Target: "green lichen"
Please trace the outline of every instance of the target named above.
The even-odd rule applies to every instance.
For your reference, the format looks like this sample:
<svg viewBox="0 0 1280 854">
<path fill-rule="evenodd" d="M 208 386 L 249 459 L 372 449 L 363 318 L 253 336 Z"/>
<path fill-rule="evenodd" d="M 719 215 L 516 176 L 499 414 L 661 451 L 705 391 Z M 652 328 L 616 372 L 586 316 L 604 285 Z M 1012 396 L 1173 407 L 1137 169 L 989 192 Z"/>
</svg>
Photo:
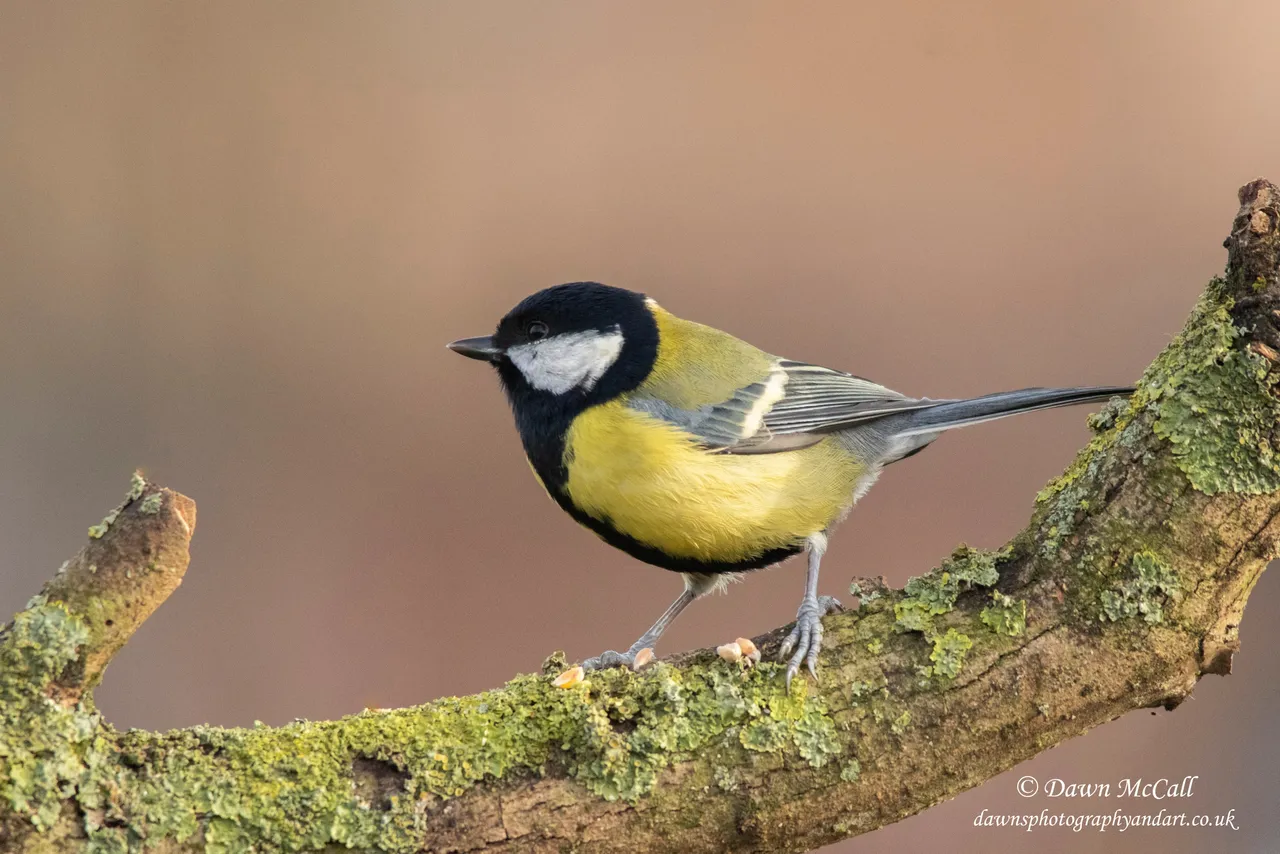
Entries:
<svg viewBox="0 0 1280 854">
<path fill-rule="evenodd" d="M 931 675 L 953 680 L 960 672 L 967 652 L 974 644 L 968 636 L 957 632 L 955 628 L 951 628 L 944 634 L 936 634 L 933 639 L 933 648 L 930 654 L 930 661 L 934 662 L 931 668 Z"/>
<path fill-rule="evenodd" d="M 882 650 L 883 644 L 880 638 L 872 638 L 866 645 L 867 651 L 873 655 L 878 655 Z"/>
<path fill-rule="evenodd" d="M 713 777 L 718 788 L 726 792 L 732 792 L 736 791 L 740 788 L 742 781 L 738 771 L 734 768 L 722 766 L 716 766 L 713 773 Z"/>
<path fill-rule="evenodd" d="M 128 833 L 124 829 L 112 828 L 103 828 L 95 830 L 89 834 L 86 850 L 87 854 L 129 854 L 130 849 Z"/>
<path fill-rule="evenodd" d="M 1140 408 L 1132 399 L 1114 398 L 1104 405 L 1100 411 L 1089 416 L 1088 424 L 1096 434 L 1065 471 L 1037 494 L 1036 503 L 1045 507 L 1037 523 L 1041 533 L 1040 554 L 1048 558 L 1054 558 L 1064 542 L 1073 535 L 1078 521 L 1089 508 L 1089 498 L 1094 495 L 1102 468 L 1114 455 L 1109 453 L 1116 446 L 1127 447 L 1138 441 L 1142 433 L 1134 417 Z"/>
<path fill-rule="evenodd" d="M 1240 332 L 1232 323 L 1230 298 L 1224 294 L 1222 280 L 1214 280 L 1206 290 L 1183 331 L 1146 372 L 1140 386 L 1140 395 L 1158 412 L 1153 427 L 1155 434 L 1171 443 L 1177 464 L 1195 489 L 1210 495 L 1225 492 L 1260 494 L 1280 490 L 1280 456 L 1276 448 L 1280 403 L 1272 392 L 1276 381 L 1268 373 L 1269 364 L 1265 358 L 1237 345 Z"/>
<path fill-rule="evenodd" d="M 852 581 L 849 586 L 850 595 L 859 598 L 859 610 L 865 606 L 881 598 L 883 594 L 880 590 L 875 590 L 865 591 L 862 586 L 858 581 Z"/>
<path fill-rule="evenodd" d="M 846 782 L 856 782 L 860 775 L 861 771 L 861 766 L 858 760 L 855 758 L 844 764 L 841 770 L 840 779 Z"/>
<path fill-rule="evenodd" d="M 42 601 L 19 614 L 0 640 L 0 798 L 16 813 L 27 816 L 37 829 L 48 830 L 58 820 L 63 800 L 74 794 L 85 778 L 86 757 L 94 748 L 99 718 L 81 704 L 68 708 L 47 696 L 47 689 L 78 656 L 80 647 L 89 640 L 90 632 L 82 620 L 67 611 L 61 603 L 46 604 Z"/>
<path fill-rule="evenodd" d="M 740 736 L 741 745 L 749 750 L 760 752 L 776 752 L 782 749 L 787 741 L 785 728 L 776 721 L 767 718 L 754 721 L 742 729 Z"/>
<path fill-rule="evenodd" d="M 1164 618 L 1164 607 L 1170 599 L 1176 599 L 1180 594 L 1177 574 L 1157 555 L 1149 550 L 1132 555 L 1127 576 L 1116 588 L 1102 591 L 1100 600 L 1102 618 L 1114 622 L 1141 615 L 1147 623 L 1160 624 Z"/>
<path fill-rule="evenodd" d="M 946 561 L 926 575 L 910 579 L 904 589 L 905 597 L 895 604 L 895 627 L 900 631 L 918 631 L 928 634 L 932 628 L 932 617 L 951 611 L 959 595 L 963 590 L 978 586 L 987 587 L 994 585 L 998 580 L 997 564 L 1011 553 L 1010 547 L 997 551 L 976 550 L 961 544 Z"/>
<path fill-rule="evenodd" d="M 950 627 L 944 632 L 935 628 L 934 618 L 950 612 L 963 591 L 978 587 L 990 587 L 999 580 L 998 564 L 1010 556 L 1013 551 L 1009 545 L 998 551 L 980 551 L 961 544 L 943 564 L 924 576 L 912 578 L 904 588 L 904 597 L 895 604 L 895 629 L 900 632 L 921 632 L 932 645 L 930 660 L 934 663 L 916 668 L 925 685 L 932 676 L 950 680 L 959 673 L 966 653 L 973 643 L 969 637 Z"/>
<path fill-rule="evenodd" d="M 157 514 L 160 510 L 163 503 L 163 494 L 158 492 L 149 496 L 141 503 L 140 508 L 141 512 L 151 515 Z"/>
<path fill-rule="evenodd" d="M 1049 483 L 1036 496 L 1036 504 L 1045 504 L 1061 494 L 1070 492 L 1075 494 L 1066 504 L 1074 506 L 1087 491 L 1087 485 L 1098 473 L 1106 451 L 1116 444 L 1127 445 L 1138 439 L 1138 433 L 1130 429 L 1134 422 L 1134 417 L 1138 409 L 1132 398 L 1117 397 L 1107 401 L 1099 411 L 1087 417 L 1087 424 L 1095 434 L 1088 445 L 1078 453 L 1076 457 L 1064 472 Z"/>
<path fill-rule="evenodd" d="M 927 633 L 932 627 L 931 612 L 926 605 L 918 600 L 904 600 L 895 604 L 895 628 L 902 632 L 913 631 Z"/>
<path fill-rule="evenodd" d="M 88 530 L 88 537 L 98 539 L 105 535 L 122 511 L 133 501 L 138 499 L 145 491 L 147 483 L 141 472 L 135 471 L 132 476 L 130 489 L 123 502 L 106 515 L 99 524 L 91 526 Z"/>
<path fill-rule="evenodd" d="M 863 703 L 854 707 L 853 720 L 857 722 L 868 722 L 880 726 L 887 726 L 890 733 L 900 736 L 904 734 L 911 723 L 911 715 L 909 710 L 897 695 L 890 693 L 886 684 Z"/>
<path fill-rule="evenodd" d="M 296 852 L 334 845 L 391 852 L 415 852 L 425 845 L 425 802 L 458 797 L 482 779 L 546 773 L 553 764 L 605 799 L 634 801 L 652 792 L 662 768 L 707 750 L 740 751 L 790 754 L 818 769 L 842 757 L 845 748 L 823 701 L 801 680 L 787 690 L 780 665 L 766 663 L 744 672 L 714 664 L 677 669 L 661 663 L 638 674 L 623 670 L 600 671 L 570 690 L 557 689 L 543 676 L 520 676 L 501 689 L 392 712 L 367 712 L 338 721 L 245 729 L 196 728 L 164 734 L 116 733 L 102 723 L 87 701 L 67 708 L 46 698 L 45 687 L 72 661 L 91 634 L 85 622 L 57 604 L 39 603 L 19 616 L 0 642 L 0 798 L 42 831 L 60 820 L 65 799 L 76 801 L 95 851 L 137 850 L 145 839 L 190 840 L 203 830 L 206 851 Z M 385 770 L 393 791 L 375 804 L 357 780 L 357 760 Z M 722 774 L 717 784 L 734 784 Z"/>
<path fill-rule="evenodd" d="M 1102 434 L 1114 427 L 1130 409 L 1127 399 L 1118 396 L 1107 401 L 1098 411 L 1087 416 L 1086 424 L 1094 434 Z"/>
<path fill-rule="evenodd" d="M 871 697 L 880 691 L 884 689 L 884 684 L 878 685 L 865 681 L 855 681 L 851 684 L 850 691 L 852 700 L 856 703 Z"/>
<path fill-rule="evenodd" d="M 811 767 L 820 768 L 844 752 L 844 746 L 837 736 L 834 723 L 829 716 L 822 715 L 807 715 L 796 722 L 791 738 L 800 756 L 808 762 Z"/>
<path fill-rule="evenodd" d="M 981 621 L 997 634 L 1014 637 L 1023 635 L 1026 627 L 1026 601 L 1014 599 L 998 591 L 992 591 L 992 605 L 984 608 L 980 615 Z"/>
<path fill-rule="evenodd" d="M 1110 439 L 1109 433 L 1094 438 L 1089 446 L 1079 454 L 1075 463 L 1062 475 L 1044 488 L 1037 496 L 1037 503 L 1053 502 L 1043 518 L 1044 533 L 1039 551 L 1044 557 L 1053 557 L 1067 538 L 1073 533 L 1079 513 L 1088 509 L 1087 498 L 1093 491 L 1093 486 L 1105 456 L 1100 450 Z"/>
<path fill-rule="evenodd" d="M 791 744 L 812 767 L 820 768 L 843 751 L 843 745 L 837 736 L 833 720 L 826 713 L 825 706 L 814 701 L 797 701 L 790 695 L 776 694 L 764 714 L 756 714 L 740 731 L 739 742 L 748 750 L 759 752 L 777 752 Z"/>
</svg>

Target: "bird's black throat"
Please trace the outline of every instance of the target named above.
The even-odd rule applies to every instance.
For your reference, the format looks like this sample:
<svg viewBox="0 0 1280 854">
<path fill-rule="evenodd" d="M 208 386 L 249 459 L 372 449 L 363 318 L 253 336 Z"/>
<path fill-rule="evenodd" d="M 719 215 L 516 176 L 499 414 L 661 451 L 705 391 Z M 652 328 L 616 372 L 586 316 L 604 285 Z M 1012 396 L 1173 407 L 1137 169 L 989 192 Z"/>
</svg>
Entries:
<svg viewBox="0 0 1280 854">
<path fill-rule="evenodd" d="M 657 359 L 660 332 L 643 294 L 589 282 L 552 286 L 525 299 L 502 319 L 493 340 L 504 349 L 523 342 L 525 330 L 534 322 L 541 323 L 553 335 L 592 331 L 605 333 L 616 330 L 622 335 L 622 347 L 614 363 L 589 388 L 577 387 L 558 394 L 533 387 L 510 359 L 500 358 L 495 364 L 514 415 L 519 434 L 531 464 L 552 495 L 562 495 L 567 477 L 564 458 L 566 435 L 574 419 L 587 409 L 614 399 L 638 387 L 645 380 Z"/>
</svg>

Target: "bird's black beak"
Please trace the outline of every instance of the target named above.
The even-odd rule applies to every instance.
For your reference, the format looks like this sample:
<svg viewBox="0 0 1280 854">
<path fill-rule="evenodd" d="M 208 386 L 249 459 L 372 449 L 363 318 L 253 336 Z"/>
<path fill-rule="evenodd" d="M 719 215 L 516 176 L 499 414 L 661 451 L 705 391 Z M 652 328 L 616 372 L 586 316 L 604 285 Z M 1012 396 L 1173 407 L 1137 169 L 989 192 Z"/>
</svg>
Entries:
<svg viewBox="0 0 1280 854">
<path fill-rule="evenodd" d="M 495 345 L 491 336 L 477 337 L 462 339 L 450 343 L 446 346 L 451 350 L 459 354 L 472 359 L 494 362 L 498 361 L 504 352 L 501 348 Z"/>
</svg>

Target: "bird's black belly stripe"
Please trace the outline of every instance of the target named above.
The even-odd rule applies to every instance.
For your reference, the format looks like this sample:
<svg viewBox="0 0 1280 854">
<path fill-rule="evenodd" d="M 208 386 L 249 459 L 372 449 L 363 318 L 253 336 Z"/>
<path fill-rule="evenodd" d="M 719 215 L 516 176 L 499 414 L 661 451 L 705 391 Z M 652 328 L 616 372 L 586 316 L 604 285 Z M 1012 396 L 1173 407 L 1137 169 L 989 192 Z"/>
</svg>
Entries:
<svg viewBox="0 0 1280 854">
<path fill-rule="evenodd" d="M 551 493 L 560 506 L 579 523 L 601 537 L 604 541 L 637 559 L 668 570 L 685 573 L 716 574 L 748 571 L 773 565 L 802 551 L 804 546 L 774 548 L 745 560 L 736 562 L 706 561 L 670 555 L 617 530 L 606 520 L 600 520 L 586 514 L 574 506 L 569 498 L 559 491 Z"/>
</svg>

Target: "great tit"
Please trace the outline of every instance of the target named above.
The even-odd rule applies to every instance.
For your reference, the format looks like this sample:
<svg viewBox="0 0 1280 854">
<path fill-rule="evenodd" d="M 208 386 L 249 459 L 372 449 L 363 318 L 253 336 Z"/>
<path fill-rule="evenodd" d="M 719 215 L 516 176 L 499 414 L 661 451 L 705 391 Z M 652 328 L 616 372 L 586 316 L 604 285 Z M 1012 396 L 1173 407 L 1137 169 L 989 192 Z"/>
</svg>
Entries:
<svg viewBox="0 0 1280 854">
<path fill-rule="evenodd" d="M 809 559 L 806 584 L 794 627 L 781 646 L 789 683 L 803 662 L 814 675 L 822 638 L 821 617 L 841 607 L 833 597 L 818 595 L 819 566 L 832 529 L 876 480 L 884 466 L 919 452 L 945 431 L 1028 411 L 1099 401 L 1133 392 L 1128 387 L 1032 388 L 964 400 L 912 398 L 862 378 L 809 363 L 775 357 L 723 331 L 676 317 L 642 294 L 587 281 L 549 287 L 524 299 L 501 319 L 493 336 L 463 339 L 447 345 L 455 353 L 494 364 L 509 401 L 529 464 L 551 498 L 576 521 L 636 559 L 683 574 L 684 591 L 626 652 L 608 651 L 583 663 L 585 669 L 635 665 L 637 652 L 651 650 L 664 630 L 691 602 L 743 573 L 772 565 L 804 551 Z"/>
</svg>

